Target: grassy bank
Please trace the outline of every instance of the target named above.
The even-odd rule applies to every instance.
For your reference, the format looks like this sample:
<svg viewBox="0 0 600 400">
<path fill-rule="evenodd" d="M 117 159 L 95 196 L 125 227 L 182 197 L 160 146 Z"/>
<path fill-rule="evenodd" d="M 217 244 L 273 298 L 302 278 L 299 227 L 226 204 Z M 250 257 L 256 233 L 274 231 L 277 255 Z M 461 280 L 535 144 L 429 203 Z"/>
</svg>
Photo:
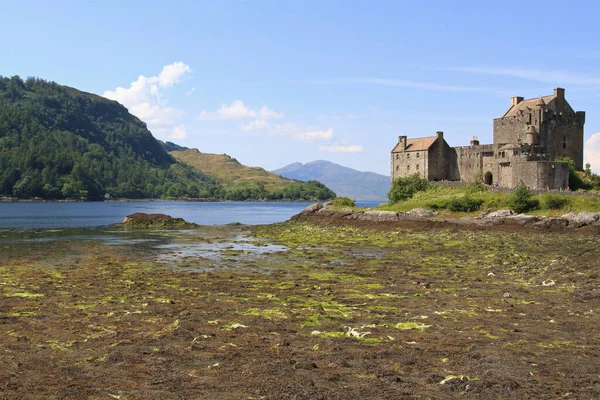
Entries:
<svg viewBox="0 0 600 400">
<path fill-rule="evenodd" d="M 461 186 L 438 185 L 434 184 L 425 191 L 416 192 L 412 198 L 391 205 L 387 204 L 380 206 L 379 209 L 393 211 L 409 211 L 415 208 L 422 208 L 440 211 L 445 215 L 475 215 L 485 211 L 511 208 L 509 204 L 513 193 L 487 190 L 484 186 L 467 185 Z M 600 212 L 600 197 L 564 192 L 566 193 L 547 193 L 533 196 L 532 199 L 539 201 L 539 208 L 528 212 L 528 214 L 542 214 L 552 216 L 562 215 L 566 213 L 586 211 L 593 212 Z M 439 207 L 454 199 L 469 198 L 481 203 L 477 210 L 470 212 L 452 212 Z"/>
</svg>

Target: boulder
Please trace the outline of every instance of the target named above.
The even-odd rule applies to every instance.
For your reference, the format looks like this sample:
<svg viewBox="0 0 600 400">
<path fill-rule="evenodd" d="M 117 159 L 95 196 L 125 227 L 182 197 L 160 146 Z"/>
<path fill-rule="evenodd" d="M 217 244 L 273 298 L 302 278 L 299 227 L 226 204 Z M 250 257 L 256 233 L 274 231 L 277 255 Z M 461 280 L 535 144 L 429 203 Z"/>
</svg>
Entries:
<svg viewBox="0 0 600 400">
<path fill-rule="evenodd" d="M 135 213 L 125 217 L 122 223 L 126 228 L 143 229 L 189 229 L 198 227 L 197 224 L 188 222 L 181 218 L 174 218 L 165 214 L 157 214 Z"/>
<path fill-rule="evenodd" d="M 482 214 L 480 218 L 505 218 L 514 215 L 513 211 L 509 209 L 500 209 L 502 210 L 498 210 L 491 212 Z"/>
<path fill-rule="evenodd" d="M 440 214 L 434 211 L 421 208 L 416 208 L 407 212 L 408 215 L 415 217 L 426 218 L 430 218 L 438 215 Z"/>
<path fill-rule="evenodd" d="M 534 226 L 543 228 L 552 229 L 561 228 L 565 228 L 569 225 L 569 221 L 567 219 L 563 218 L 545 218 L 537 222 L 533 223 Z"/>
<path fill-rule="evenodd" d="M 391 222 L 400 220 L 400 215 L 398 212 L 388 211 L 366 210 L 366 211 L 354 213 L 349 219 L 362 220 L 366 221 L 381 222 Z"/>
<path fill-rule="evenodd" d="M 522 214 L 517 214 L 519 215 L 515 215 L 505 218 L 505 222 L 506 221 L 510 223 L 517 223 L 515 224 L 523 225 L 532 224 L 540 221 L 542 219 L 539 217 L 530 215 Z"/>
<path fill-rule="evenodd" d="M 596 225 L 600 220 L 600 212 L 580 212 L 579 214 L 569 213 L 562 216 L 565 220 L 566 218 L 569 222 L 569 226 L 576 228 L 592 225 Z"/>
</svg>

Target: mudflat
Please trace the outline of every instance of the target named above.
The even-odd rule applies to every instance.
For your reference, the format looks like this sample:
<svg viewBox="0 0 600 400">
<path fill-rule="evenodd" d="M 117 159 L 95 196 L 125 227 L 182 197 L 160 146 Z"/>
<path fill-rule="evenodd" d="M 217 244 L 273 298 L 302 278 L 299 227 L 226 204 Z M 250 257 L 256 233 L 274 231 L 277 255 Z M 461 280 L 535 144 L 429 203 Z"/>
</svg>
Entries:
<svg viewBox="0 0 600 400">
<path fill-rule="evenodd" d="M 507 226 L 488 229 L 410 222 L 391 224 L 318 219 L 263 226 L 201 227 L 191 231 L 117 232 L 0 232 L 0 399 L 417 399 L 600 398 L 600 234 L 598 229 L 546 231 Z"/>
</svg>

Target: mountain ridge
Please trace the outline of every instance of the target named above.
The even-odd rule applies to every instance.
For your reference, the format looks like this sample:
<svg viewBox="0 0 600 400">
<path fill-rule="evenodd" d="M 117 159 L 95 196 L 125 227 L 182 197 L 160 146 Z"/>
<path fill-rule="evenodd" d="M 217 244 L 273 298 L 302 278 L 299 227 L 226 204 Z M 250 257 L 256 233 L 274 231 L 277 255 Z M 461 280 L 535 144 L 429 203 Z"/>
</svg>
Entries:
<svg viewBox="0 0 600 400">
<path fill-rule="evenodd" d="M 385 200 L 390 187 L 390 177 L 372 172 L 366 171 L 360 171 L 325 160 L 316 160 L 304 164 L 297 162 L 293 163 L 272 171 L 274 173 L 287 178 L 305 181 L 313 179 L 323 183 L 330 188 L 335 191 L 338 196 L 343 197 L 349 197 L 361 200 Z"/>
</svg>

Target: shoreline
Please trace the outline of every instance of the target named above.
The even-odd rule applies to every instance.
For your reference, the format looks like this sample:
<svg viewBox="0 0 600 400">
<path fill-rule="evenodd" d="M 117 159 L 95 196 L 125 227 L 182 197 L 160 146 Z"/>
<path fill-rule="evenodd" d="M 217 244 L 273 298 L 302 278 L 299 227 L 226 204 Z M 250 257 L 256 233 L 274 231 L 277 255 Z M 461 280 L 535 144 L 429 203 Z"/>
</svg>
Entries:
<svg viewBox="0 0 600 400">
<path fill-rule="evenodd" d="M 504 209 L 491 212 L 484 212 L 475 217 L 449 218 L 444 218 L 437 212 L 421 208 L 417 208 L 407 212 L 374 210 L 370 209 L 336 208 L 327 203 L 315 203 L 290 219 L 296 221 L 326 220 L 343 222 L 354 221 L 365 224 L 376 225 L 401 224 L 419 224 L 462 227 L 475 229 L 499 226 L 513 226 L 549 230 L 569 230 L 585 228 L 594 229 L 600 232 L 600 212 L 590 212 L 568 213 L 558 217 L 553 217 L 538 215 L 516 214 L 509 210 Z"/>
</svg>

